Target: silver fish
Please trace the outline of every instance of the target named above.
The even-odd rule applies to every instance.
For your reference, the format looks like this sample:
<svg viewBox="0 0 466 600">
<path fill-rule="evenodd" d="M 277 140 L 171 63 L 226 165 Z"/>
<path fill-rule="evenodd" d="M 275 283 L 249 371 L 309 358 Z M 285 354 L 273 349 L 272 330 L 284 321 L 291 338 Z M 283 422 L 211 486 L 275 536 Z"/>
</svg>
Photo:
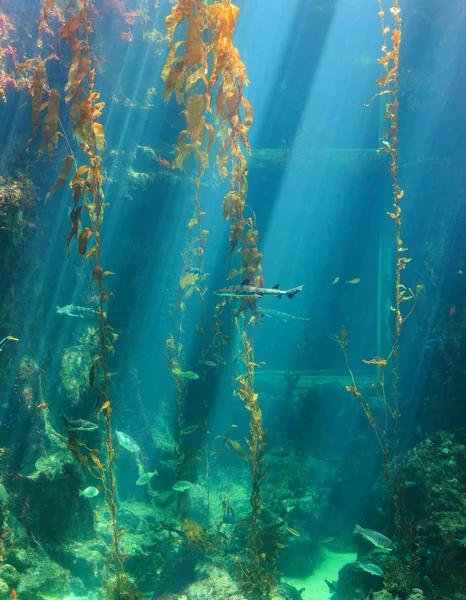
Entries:
<svg viewBox="0 0 466 600">
<path fill-rule="evenodd" d="M 311 320 L 308 318 L 293 315 L 272 309 L 263 309 L 264 315 L 269 318 L 276 318 L 281 319 L 286 322 L 291 321 L 309 322 Z"/>
<path fill-rule="evenodd" d="M 393 551 L 393 542 L 388 538 L 382 534 L 376 531 L 368 529 L 363 528 L 358 525 L 356 525 L 353 533 L 362 535 L 366 539 L 372 543 L 373 545 L 386 551 Z"/>
<path fill-rule="evenodd" d="M 94 430 L 98 428 L 98 424 L 82 419 L 69 419 L 60 409 L 59 414 L 63 420 L 69 432 L 70 431 L 90 431 Z"/>
<path fill-rule="evenodd" d="M 131 452 L 139 452 L 140 448 L 134 440 L 128 435 L 124 433 L 117 430 L 116 429 L 116 434 L 119 442 L 121 446 L 122 446 L 126 449 Z"/>
<path fill-rule="evenodd" d="M 96 487 L 92 486 L 91 486 L 89 487 L 88 487 L 84 490 L 79 490 L 79 496 L 83 496 L 87 498 L 92 498 L 96 497 L 99 493 L 99 491 Z"/>
<path fill-rule="evenodd" d="M 194 485 L 196 485 L 191 482 L 182 480 L 180 480 L 173 485 L 172 488 L 174 491 L 183 492 L 189 489 Z"/>
<path fill-rule="evenodd" d="M 238 285 L 228 286 L 220 289 L 214 292 L 217 295 L 227 297 L 249 297 L 260 298 L 266 296 L 273 296 L 280 298 L 285 295 L 291 299 L 294 295 L 302 290 L 304 286 L 302 285 L 286 290 L 279 290 L 279 283 L 272 288 L 265 288 L 257 287 L 251 284 L 249 279 L 245 279 L 242 283 Z"/>
<path fill-rule="evenodd" d="M 382 569 L 376 565 L 371 563 L 362 563 L 358 561 L 357 563 L 356 563 L 358 567 L 370 574 L 376 576 L 383 577 L 384 573 Z"/>
<path fill-rule="evenodd" d="M 136 485 L 140 486 L 148 484 L 152 478 L 154 476 L 158 474 L 157 470 L 153 471 L 155 472 L 149 473 L 145 473 L 138 478 L 136 482 Z"/>
</svg>

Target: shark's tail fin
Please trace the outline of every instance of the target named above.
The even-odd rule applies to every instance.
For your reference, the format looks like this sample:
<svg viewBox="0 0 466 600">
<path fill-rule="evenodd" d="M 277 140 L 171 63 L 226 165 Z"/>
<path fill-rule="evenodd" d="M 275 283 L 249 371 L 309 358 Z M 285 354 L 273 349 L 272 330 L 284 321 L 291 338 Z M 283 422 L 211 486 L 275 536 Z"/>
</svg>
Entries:
<svg viewBox="0 0 466 600">
<path fill-rule="evenodd" d="M 303 290 L 304 285 L 300 285 L 287 291 L 286 294 L 288 298 L 292 299 L 294 295 Z"/>
</svg>

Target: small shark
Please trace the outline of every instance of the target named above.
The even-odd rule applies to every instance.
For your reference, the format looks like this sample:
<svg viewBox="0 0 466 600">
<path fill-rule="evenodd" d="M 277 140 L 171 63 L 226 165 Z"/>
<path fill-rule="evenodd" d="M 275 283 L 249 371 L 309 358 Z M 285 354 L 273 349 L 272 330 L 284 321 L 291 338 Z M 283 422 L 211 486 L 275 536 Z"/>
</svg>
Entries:
<svg viewBox="0 0 466 600">
<path fill-rule="evenodd" d="M 83 307 L 72 304 L 61 307 L 57 306 L 57 314 L 66 315 L 72 317 L 81 318 L 90 317 L 94 317 L 99 314 L 85 307 Z"/>
<path fill-rule="evenodd" d="M 302 285 L 296 287 L 288 290 L 280 290 L 278 284 L 271 288 L 256 287 L 250 283 L 249 279 L 245 279 L 242 283 L 238 285 L 228 286 L 220 289 L 214 292 L 217 295 L 227 297 L 249 297 L 260 298 L 266 296 L 274 296 L 280 299 L 284 295 L 291 299 L 296 294 L 302 290 L 304 286 Z"/>
<path fill-rule="evenodd" d="M 281 319 L 285 322 L 291 321 L 310 322 L 311 319 L 299 316 L 292 315 L 287 313 L 281 312 L 274 309 L 262 309 L 265 316 L 269 318 L 275 318 Z"/>
<path fill-rule="evenodd" d="M 70 431 L 91 431 L 97 429 L 98 425 L 95 423 L 81 419 L 71 419 L 66 416 L 62 411 L 59 411 L 59 415 L 63 420 L 69 432 Z"/>
</svg>

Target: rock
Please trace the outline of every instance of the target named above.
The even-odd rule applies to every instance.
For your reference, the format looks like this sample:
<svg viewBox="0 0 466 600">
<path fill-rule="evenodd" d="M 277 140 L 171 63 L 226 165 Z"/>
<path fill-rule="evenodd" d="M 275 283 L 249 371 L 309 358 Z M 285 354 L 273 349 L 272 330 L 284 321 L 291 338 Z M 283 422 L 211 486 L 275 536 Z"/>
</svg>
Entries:
<svg viewBox="0 0 466 600">
<path fill-rule="evenodd" d="M 0 578 L 4 580 L 10 587 L 16 586 L 20 578 L 20 576 L 16 568 L 10 564 L 5 564 L 0 567 Z"/>
<path fill-rule="evenodd" d="M 67 578 L 64 570 L 55 563 L 46 559 L 42 559 L 33 567 L 26 570 L 22 576 L 16 591 L 21 600 L 32 600 L 42 593 L 59 596 L 67 594 Z"/>
<path fill-rule="evenodd" d="M 10 589 L 7 583 L 1 580 L 0 581 L 0 600 L 9 600 L 10 596 Z"/>
<path fill-rule="evenodd" d="M 24 548 L 14 548 L 9 552 L 8 557 L 8 563 L 12 565 L 20 572 L 22 572 L 31 566 L 33 562 L 32 558 Z"/>
</svg>

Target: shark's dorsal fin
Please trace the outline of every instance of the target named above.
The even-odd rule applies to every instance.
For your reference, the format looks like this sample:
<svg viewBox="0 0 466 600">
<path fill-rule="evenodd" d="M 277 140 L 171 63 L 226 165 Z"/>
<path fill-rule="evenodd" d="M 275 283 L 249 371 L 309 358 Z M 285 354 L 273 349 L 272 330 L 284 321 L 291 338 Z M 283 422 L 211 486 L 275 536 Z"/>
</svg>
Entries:
<svg viewBox="0 0 466 600">
<path fill-rule="evenodd" d="M 280 288 L 280 284 L 276 284 L 272 289 L 278 290 Z"/>
<path fill-rule="evenodd" d="M 242 281 L 241 284 L 242 285 L 250 285 L 250 280 L 248 279 L 246 279 Z"/>
</svg>

